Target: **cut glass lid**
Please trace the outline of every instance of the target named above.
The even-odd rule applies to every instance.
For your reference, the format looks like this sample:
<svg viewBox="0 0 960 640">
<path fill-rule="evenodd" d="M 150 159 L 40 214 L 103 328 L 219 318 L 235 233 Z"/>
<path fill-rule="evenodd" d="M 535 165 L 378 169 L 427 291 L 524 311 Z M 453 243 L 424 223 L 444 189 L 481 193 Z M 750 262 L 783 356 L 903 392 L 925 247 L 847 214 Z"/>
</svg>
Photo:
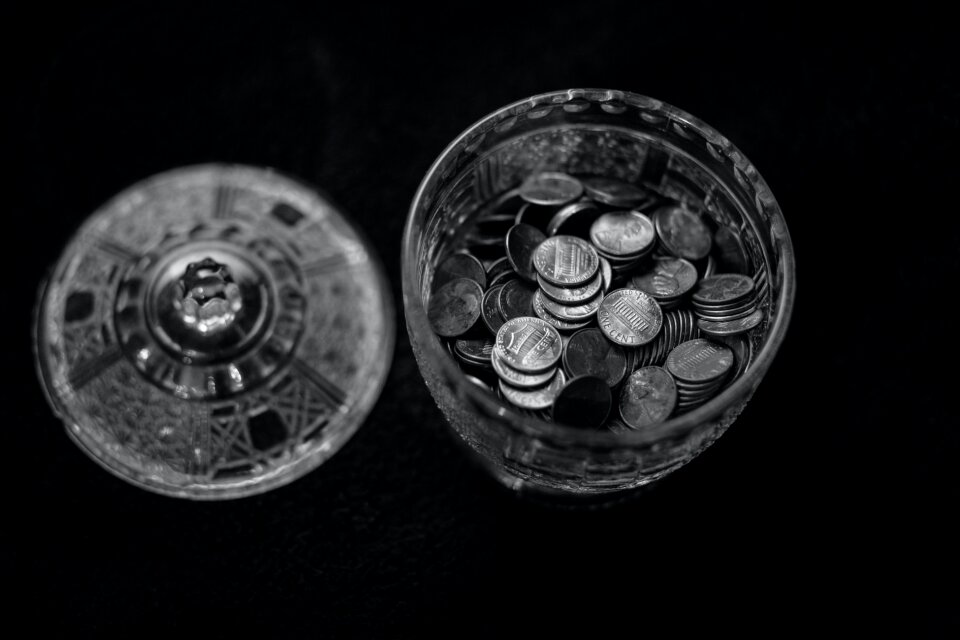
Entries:
<svg viewBox="0 0 960 640">
<path fill-rule="evenodd" d="M 52 406 L 80 447 L 113 473 L 148 490 L 195 499 L 223 499 L 263 492 L 299 477 L 333 455 L 360 426 L 382 390 L 393 352 L 394 312 L 387 281 L 372 249 L 340 212 L 314 190 L 270 170 L 238 166 L 205 165 L 172 170 L 131 186 L 96 211 L 71 239 L 45 284 L 37 311 L 36 350 L 39 375 Z"/>
</svg>

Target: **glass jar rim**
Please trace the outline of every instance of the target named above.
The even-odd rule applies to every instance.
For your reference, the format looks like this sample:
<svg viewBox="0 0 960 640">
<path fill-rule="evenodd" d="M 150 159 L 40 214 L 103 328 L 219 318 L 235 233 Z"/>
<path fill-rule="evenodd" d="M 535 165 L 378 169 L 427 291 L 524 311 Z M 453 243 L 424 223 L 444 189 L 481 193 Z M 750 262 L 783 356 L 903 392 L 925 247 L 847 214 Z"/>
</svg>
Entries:
<svg viewBox="0 0 960 640">
<path fill-rule="evenodd" d="M 539 106 L 559 105 L 575 99 L 585 99 L 600 103 L 618 101 L 659 113 L 695 131 L 709 141 L 719 143 L 723 153 L 758 193 L 766 194 L 764 201 L 770 216 L 771 224 L 777 231 L 783 279 L 772 321 L 762 348 L 745 374 L 709 401 L 693 410 L 642 430 L 619 433 L 581 429 L 525 415 L 501 402 L 492 394 L 470 382 L 438 340 L 422 339 L 420 343 L 427 357 L 438 363 L 447 380 L 455 381 L 458 394 L 464 395 L 491 415 L 498 415 L 512 427 L 528 436 L 578 444 L 589 447 L 613 449 L 646 445 L 665 439 L 684 436 L 703 424 L 716 419 L 725 411 L 745 398 L 759 383 L 768 370 L 786 334 L 795 298 L 795 260 L 791 238 L 780 207 L 765 181 L 746 156 L 716 130 L 698 118 L 669 104 L 637 93 L 605 89 L 576 88 L 538 94 L 511 103 L 485 116 L 464 130 L 436 158 L 422 180 L 411 203 L 403 234 L 401 261 L 403 302 L 409 331 L 421 339 L 433 335 L 423 304 L 417 272 L 416 214 L 430 185 L 440 174 L 447 160 L 478 130 L 486 130 L 494 123 L 527 112 Z"/>
</svg>

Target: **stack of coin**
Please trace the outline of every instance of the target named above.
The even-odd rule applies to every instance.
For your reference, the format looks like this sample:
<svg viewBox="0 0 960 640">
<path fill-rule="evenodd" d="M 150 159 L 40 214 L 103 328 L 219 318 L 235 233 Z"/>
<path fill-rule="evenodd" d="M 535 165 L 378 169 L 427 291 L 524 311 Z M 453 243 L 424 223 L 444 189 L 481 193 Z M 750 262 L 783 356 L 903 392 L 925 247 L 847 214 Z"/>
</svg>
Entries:
<svg viewBox="0 0 960 640">
<path fill-rule="evenodd" d="M 557 329 L 564 331 L 572 331 L 586 327 L 592 320 L 604 296 L 604 278 L 599 256 L 594 248 L 588 241 L 570 235 L 557 235 L 545 239 L 534 249 L 533 264 L 538 289 L 533 293 L 532 301 L 534 314 Z"/>
<path fill-rule="evenodd" d="M 485 338 L 478 339 L 459 339 L 454 342 L 453 349 L 454 356 L 463 364 L 469 367 L 478 367 L 487 369 L 492 368 L 491 357 L 494 346 L 493 340 Z"/>
<path fill-rule="evenodd" d="M 490 357 L 491 364 L 499 379 L 499 390 L 502 397 L 512 404 L 521 408 L 535 411 L 550 408 L 557 394 L 566 382 L 565 374 L 557 365 L 561 359 L 563 345 L 559 334 L 553 326 L 536 317 L 519 317 L 507 321 L 499 328 Z"/>
<path fill-rule="evenodd" d="M 597 253 L 609 262 L 615 274 L 623 274 L 633 269 L 652 253 L 657 243 L 657 236 L 653 222 L 645 215 L 638 211 L 616 211 L 603 214 L 592 223 L 590 230 L 590 240 L 596 249 Z"/>
<path fill-rule="evenodd" d="M 727 346 L 704 339 L 694 339 L 681 344 L 671 351 L 666 360 L 666 369 L 673 377 L 676 383 L 678 399 L 677 408 L 682 411 L 695 408 L 712 398 L 723 385 L 734 364 L 733 352 Z"/>
<path fill-rule="evenodd" d="M 757 304 L 754 281 L 750 276 L 739 274 L 719 274 L 700 280 L 692 292 L 692 307 L 699 318 L 716 323 L 724 323 L 741 320 L 756 312 Z"/>
<path fill-rule="evenodd" d="M 661 331 L 653 341 L 641 347 L 630 351 L 630 371 L 640 367 L 646 367 L 654 365 L 662 366 L 670 352 L 678 345 L 689 340 L 699 337 L 700 333 L 695 315 L 689 309 L 678 309 L 663 313 L 663 322 Z"/>
</svg>

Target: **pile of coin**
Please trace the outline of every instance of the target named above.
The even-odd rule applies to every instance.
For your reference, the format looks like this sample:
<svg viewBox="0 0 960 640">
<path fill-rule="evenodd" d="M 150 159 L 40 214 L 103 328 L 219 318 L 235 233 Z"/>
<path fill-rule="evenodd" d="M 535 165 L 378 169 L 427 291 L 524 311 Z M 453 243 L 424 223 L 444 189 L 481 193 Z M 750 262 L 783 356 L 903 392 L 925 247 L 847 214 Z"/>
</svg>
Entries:
<svg viewBox="0 0 960 640">
<path fill-rule="evenodd" d="M 762 312 L 757 309 L 758 303 L 754 281 L 750 276 L 739 274 L 721 274 L 705 278 L 698 283 L 692 294 L 692 305 L 695 313 L 700 318 L 698 325 L 704 333 L 717 337 L 742 333 L 756 327 L 762 319 Z"/>
<path fill-rule="evenodd" d="M 680 410 L 687 410 L 697 407 L 713 397 L 723 384 L 733 365 L 733 354 L 729 347 L 703 339 L 694 339 L 681 344 L 671 351 L 666 360 L 666 369 L 674 378 L 677 390 L 677 405 Z"/>
<path fill-rule="evenodd" d="M 536 273 L 535 277 L 538 287 L 531 298 L 535 315 L 558 329 L 568 331 L 586 327 L 597 310 L 605 292 L 603 271 L 598 253 L 589 242 L 575 236 L 558 235 L 543 239 L 534 249 L 532 263 Z"/>
<path fill-rule="evenodd" d="M 642 429 L 706 403 L 748 367 L 752 351 L 748 333 L 762 323 L 765 293 L 746 272 L 714 273 L 718 266 L 745 271 L 750 263 L 735 232 L 718 233 L 715 246 L 711 220 L 697 207 L 671 200 L 654 188 L 596 176 L 579 178 L 555 171 L 533 174 L 517 188 L 500 195 L 461 236 L 460 249 L 447 255 L 434 270 L 428 309 L 428 319 L 472 383 L 497 394 L 502 400 L 533 416 L 582 428 L 606 428 L 616 432 Z"/>
</svg>

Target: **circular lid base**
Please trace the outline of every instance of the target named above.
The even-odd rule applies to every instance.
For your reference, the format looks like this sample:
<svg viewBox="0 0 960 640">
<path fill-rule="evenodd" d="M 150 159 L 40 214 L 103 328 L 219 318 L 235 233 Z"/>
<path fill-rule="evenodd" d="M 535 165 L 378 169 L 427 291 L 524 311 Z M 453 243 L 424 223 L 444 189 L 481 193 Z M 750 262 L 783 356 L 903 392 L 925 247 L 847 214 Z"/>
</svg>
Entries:
<svg viewBox="0 0 960 640">
<path fill-rule="evenodd" d="M 381 265 L 363 238 L 329 202 L 303 184 L 268 170 L 237 166 L 205 165 L 174 170 L 150 178 L 127 189 L 94 213 L 69 242 L 46 284 L 37 309 L 36 344 L 38 371 L 50 402 L 82 449 L 112 472 L 146 489 L 192 499 L 224 499 L 259 493 L 288 482 L 313 469 L 338 450 L 362 423 L 383 387 L 393 350 L 394 310 Z"/>
</svg>

